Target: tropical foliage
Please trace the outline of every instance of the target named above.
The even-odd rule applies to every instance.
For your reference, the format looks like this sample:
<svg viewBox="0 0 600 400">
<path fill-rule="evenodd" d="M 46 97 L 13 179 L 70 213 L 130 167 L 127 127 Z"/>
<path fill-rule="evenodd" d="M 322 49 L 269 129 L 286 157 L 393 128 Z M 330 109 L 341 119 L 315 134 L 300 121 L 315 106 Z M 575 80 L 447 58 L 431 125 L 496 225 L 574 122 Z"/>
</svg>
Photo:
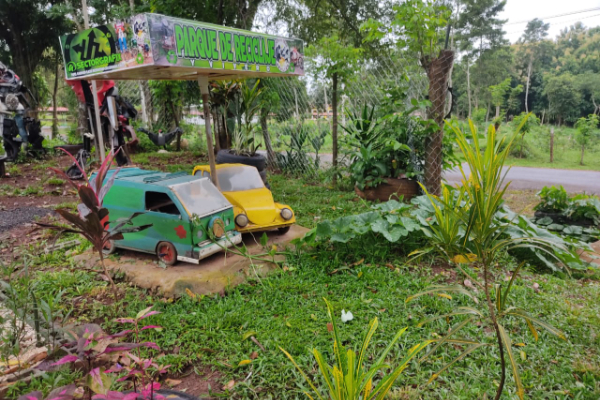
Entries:
<svg viewBox="0 0 600 400">
<path fill-rule="evenodd" d="M 379 324 L 377 317 L 370 322 L 358 354 L 353 350 L 345 347 L 337 325 L 334 309 L 328 300 L 324 299 L 326 303 L 330 322 L 326 326 L 332 336 L 334 349 L 335 361 L 333 366 L 328 365 L 326 359 L 318 349 L 313 349 L 312 353 L 319 368 L 320 376 L 324 382 L 323 389 L 318 389 L 306 373 L 288 352 L 280 348 L 291 361 L 306 381 L 318 399 L 345 400 L 381 400 L 385 399 L 395 382 L 407 367 L 409 362 L 422 350 L 432 342 L 427 341 L 414 345 L 398 365 L 390 368 L 385 360 L 407 328 L 401 329 L 388 344 L 384 350 L 370 367 L 366 367 L 365 362 L 373 356 L 368 353 L 369 346 Z M 304 392 L 308 398 L 313 398 L 309 392 Z M 392 370 L 384 375 L 384 370 Z M 322 395 L 324 389 L 326 395 Z"/>
</svg>

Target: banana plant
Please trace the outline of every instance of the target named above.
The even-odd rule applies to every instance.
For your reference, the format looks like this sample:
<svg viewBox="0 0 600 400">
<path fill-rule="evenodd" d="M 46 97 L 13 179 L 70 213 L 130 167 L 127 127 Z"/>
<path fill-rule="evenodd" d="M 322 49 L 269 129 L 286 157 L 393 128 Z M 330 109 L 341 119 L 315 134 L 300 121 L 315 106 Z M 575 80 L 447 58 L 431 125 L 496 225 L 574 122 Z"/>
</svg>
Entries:
<svg viewBox="0 0 600 400">
<path fill-rule="evenodd" d="M 398 331 L 392 340 L 370 368 L 364 365 L 366 360 L 370 358 L 368 351 L 369 344 L 378 326 L 378 319 L 374 318 L 370 323 L 358 355 L 353 349 L 347 349 L 342 343 L 333 308 L 328 300 L 324 299 L 327 306 L 330 323 L 327 328 L 331 333 L 334 344 L 334 351 L 335 361 L 333 366 L 328 365 L 322 353 L 318 349 L 313 349 L 312 353 L 318 365 L 321 377 L 325 384 L 323 389 L 319 389 L 297 363 L 289 353 L 280 347 L 280 349 L 290 360 L 307 382 L 314 393 L 315 398 L 308 392 L 304 392 L 309 399 L 354 400 L 383 400 L 386 396 L 394 383 L 407 367 L 409 362 L 422 350 L 432 342 L 428 341 L 417 344 L 411 348 L 399 364 L 384 376 L 376 381 L 377 377 L 381 376 L 383 370 L 391 369 L 386 363 L 386 358 L 398 340 L 407 329 L 406 327 Z"/>
</svg>

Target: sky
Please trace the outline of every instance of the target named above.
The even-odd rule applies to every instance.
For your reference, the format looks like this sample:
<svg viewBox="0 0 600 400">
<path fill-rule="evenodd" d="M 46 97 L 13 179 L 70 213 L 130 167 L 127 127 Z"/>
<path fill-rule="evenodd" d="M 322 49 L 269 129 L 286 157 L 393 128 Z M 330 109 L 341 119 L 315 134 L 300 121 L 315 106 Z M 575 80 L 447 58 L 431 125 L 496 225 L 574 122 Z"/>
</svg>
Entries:
<svg viewBox="0 0 600 400">
<path fill-rule="evenodd" d="M 572 25 L 577 21 L 581 21 L 585 26 L 590 27 L 600 26 L 600 0 L 508 0 L 504 11 L 500 17 L 508 20 L 504 28 L 507 37 L 511 43 L 515 43 L 522 34 L 525 29 L 527 21 L 536 18 L 542 19 L 545 22 L 550 23 L 549 38 L 553 39 L 559 34 L 561 30 Z M 546 18 L 569 13 L 574 14 L 553 18 Z M 591 10 L 585 12 L 577 13 L 584 10 Z"/>
</svg>

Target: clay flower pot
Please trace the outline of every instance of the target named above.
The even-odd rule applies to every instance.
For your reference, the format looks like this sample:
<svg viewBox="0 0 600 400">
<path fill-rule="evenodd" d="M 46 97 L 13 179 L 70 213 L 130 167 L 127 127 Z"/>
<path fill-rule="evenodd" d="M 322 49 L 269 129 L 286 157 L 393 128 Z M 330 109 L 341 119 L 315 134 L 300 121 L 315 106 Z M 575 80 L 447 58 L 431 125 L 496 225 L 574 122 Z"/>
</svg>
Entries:
<svg viewBox="0 0 600 400">
<path fill-rule="evenodd" d="M 405 178 L 386 178 L 385 182 L 374 188 L 367 188 L 363 191 L 356 187 L 355 186 L 355 191 L 358 196 L 364 199 L 371 201 L 378 200 L 384 202 L 390 200 L 390 196 L 395 195 L 399 197 L 403 196 L 403 200 L 407 202 L 419 194 L 419 186 L 416 181 Z"/>
</svg>

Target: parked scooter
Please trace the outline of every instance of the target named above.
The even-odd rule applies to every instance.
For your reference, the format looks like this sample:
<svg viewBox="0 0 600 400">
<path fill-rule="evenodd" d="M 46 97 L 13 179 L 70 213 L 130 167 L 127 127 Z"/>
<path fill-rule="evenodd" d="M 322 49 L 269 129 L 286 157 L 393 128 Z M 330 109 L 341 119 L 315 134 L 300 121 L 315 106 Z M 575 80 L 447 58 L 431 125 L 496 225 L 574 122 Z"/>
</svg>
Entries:
<svg viewBox="0 0 600 400">
<path fill-rule="evenodd" d="M 2 137 L 7 160 L 12 161 L 16 160 L 22 147 L 29 155 L 37 156 L 47 153 L 43 146 L 43 142 L 44 138 L 41 134 L 41 126 L 40 121 L 26 115 L 31 107 L 26 95 L 28 94 L 33 98 L 31 93 L 22 83 L 21 79 L 11 70 L 7 68 L 4 64 L 0 63 L 0 133 Z"/>
</svg>

